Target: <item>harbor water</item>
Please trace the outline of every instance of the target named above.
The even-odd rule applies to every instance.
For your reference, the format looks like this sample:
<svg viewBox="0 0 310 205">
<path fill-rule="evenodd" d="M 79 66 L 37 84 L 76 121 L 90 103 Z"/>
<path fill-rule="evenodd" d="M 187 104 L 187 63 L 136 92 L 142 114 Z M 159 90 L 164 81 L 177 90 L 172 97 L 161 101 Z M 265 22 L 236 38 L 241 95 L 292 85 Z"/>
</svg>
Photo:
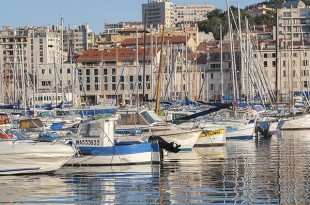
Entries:
<svg viewBox="0 0 310 205">
<path fill-rule="evenodd" d="M 309 177 L 310 159 L 310 131 L 286 131 L 267 139 L 243 140 L 234 140 L 228 141 L 226 146 L 218 147 L 196 148 L 191 151 L 174 154 L 168 154 L 161 165 L 140 165 L 105 167 L 63 167 L 54 174 L 0 176 L 0 203 L 13 204 L 81 204 L 162 204 L 310 204 L 310 181 Z"/>
</svg>

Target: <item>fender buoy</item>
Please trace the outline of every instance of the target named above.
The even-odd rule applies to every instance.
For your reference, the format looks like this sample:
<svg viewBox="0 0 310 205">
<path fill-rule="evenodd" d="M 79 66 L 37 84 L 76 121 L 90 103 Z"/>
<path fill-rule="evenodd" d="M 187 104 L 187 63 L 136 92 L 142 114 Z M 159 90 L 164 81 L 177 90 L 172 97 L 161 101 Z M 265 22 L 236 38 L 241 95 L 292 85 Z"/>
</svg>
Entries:
<svg viewBox="0 0 310 205">
<path fill-rule="evenodd" d="M 0 133 L 0 137 L 4 139 L 9 140 L 13 138 L 13 136 L 11 135 L 9 135 L 5 133 Z"/>
</svg>

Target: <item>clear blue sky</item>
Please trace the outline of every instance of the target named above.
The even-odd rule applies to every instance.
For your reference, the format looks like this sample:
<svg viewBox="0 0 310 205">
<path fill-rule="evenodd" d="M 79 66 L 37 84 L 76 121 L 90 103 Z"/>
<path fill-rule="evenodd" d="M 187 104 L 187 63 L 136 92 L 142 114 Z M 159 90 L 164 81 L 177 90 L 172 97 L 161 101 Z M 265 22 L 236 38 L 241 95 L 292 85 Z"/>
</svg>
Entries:
<svg viewBox="0 0 310 205">
<path fill-rule="evenodd" d="M 59 24 L 61 18 L 64 18 L 64 22 L 65 26 L 72 25 L 79 25 L 88 23 L 93 31 L 97 33 L 102 32 L 104 27 L 104 23 L 116 23 L 122 21 L 142 21 L 141 6 L 143 3 L 147 3 L 147 0 L 68 0 L 52 0 L 48 1 L 44 0 L 5 0 L 0 2 L 1 4 L 0 19 L 0 26 L 11 26 L 12 28 L 28 26 L 50 26 L 54 24 Z M 226 10 L 226 0 L 171 0 L 174 4 L 179 3 L 193 3 L 200 4 L 207 3 L 215 6 L 215 8 Z M 264 1 L 262 0 L 228 0 L 229 4 L 235 6 L 239 3 L 241 8 L 256 3 Z"/>
</svg>

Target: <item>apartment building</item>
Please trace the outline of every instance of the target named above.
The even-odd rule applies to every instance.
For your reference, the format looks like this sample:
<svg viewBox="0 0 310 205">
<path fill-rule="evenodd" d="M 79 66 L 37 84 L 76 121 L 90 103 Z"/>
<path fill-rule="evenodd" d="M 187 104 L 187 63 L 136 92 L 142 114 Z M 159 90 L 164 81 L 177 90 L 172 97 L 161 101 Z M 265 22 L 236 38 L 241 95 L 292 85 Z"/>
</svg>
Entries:
<svg viewBox="0 0 310 205">
<path fill-rule="evenodd" d="M 145 98 L 152 99 L 156 96 L 157 78 L 159 69 L 160 55 L 160 50 L 145 48 L 145 54 L 146 60 L 144 65 L 144 49 L 128 48 L 112 48 L 114 49 L 96 50 L 88 50 L 83 53 L 78 60 L 78 66 L 81 82 L 80 86 L 82 103 L 95 104 L 107 101 L 112 101 L 117 104 L 122 103 L 136 103 L 137 99 L 142 99 L 144 90 Z M 171 57 L 167 57 L 168 53 L 165 53 L 163 71 L 163 89 L 161 92 L 161 96 L 166 99 L 184 99 L 186 94 L 193 98 L 197 99 L 198 95 L 198 89 L 202 83 L 201 75 L 197 68 L 194 60 L 185 62 L 184 58 L 178 57 L 178 53 L 169 50 Z M 143 79 L 143 69 L 145 78 Z M 143 89 L 143 82 L 145 83 Z"/>
<path fill-rule="evenodd" d="M 68 54 L 71 53 L 75 53 L 80 54 L 84 51 L 88 49 L 92 49 L 95 44 L 95 35 L 90 28 L 91 27 L 87 24 L 83 25 L 79 25 L 79 26 L 74 25 L 73 27 L 69 26 L 66 30 L 66 28 L 63 29 L 63 51 Z M 61 25 L 52 25 L 52 30 L 57 32 L 62 33 L 61 28 L 62 30 Z"/>
<path fill-rule="evenodd" d="M 4 99 L 6 99 L 6 103 L 15 102 L 19 99 L 26 98 L 25 96 L 29 95 L 30 89 L 24 89 L 27 88 L 32 88 L 38 79 L 35 75 L 36 68 L 41 64 L 46 64 L 61 63 L 62 54 L 61 49 L 61 40 L 59 33 L 52 31 L 45 27 L 26 27 L 13 29 L 9 27 L 4 27 L 0 32 L 0 59 L 2 71 L 1 88 L 2 86 L 1 93 Z"/>
<path fill-rule="evenodd" d="M 187 24 L 189 24 L 201 21 L 208 19 L 207 18 L 208 13 L 214 10 L 214 6 L 210 5 L 206 3 L 201 5 L 193 3 L 189 4 L 175 4 L 173 9 L 174 11 L 174 21 L 176 25 Z"/>
<path fill-rule="evenodd" d="M 148 0 L 148 4 L 142 4 L 142 20 L 146 26 L 146 28 L 152 28 L 150 27 L 157 28 L 161 28 L 164 23 L 166 27 L 173 27 L 175 26 L 174 17 L 173 3 L 168 0 Z"/>
<path fill-rule="evenodd" d="M 287 39 L 288 40 L 293 39 L 293 41 L 300 41 L 301 39 L 308 40 L 310 37 L 310 7 L 308 7 L 301 1 L 293 0 L 295 1 L 288 1 L 282 4 L 282 8 L 278 10 L 278 16 L 279 20 L 278 24 L 279 38 Z"/>
</svg>

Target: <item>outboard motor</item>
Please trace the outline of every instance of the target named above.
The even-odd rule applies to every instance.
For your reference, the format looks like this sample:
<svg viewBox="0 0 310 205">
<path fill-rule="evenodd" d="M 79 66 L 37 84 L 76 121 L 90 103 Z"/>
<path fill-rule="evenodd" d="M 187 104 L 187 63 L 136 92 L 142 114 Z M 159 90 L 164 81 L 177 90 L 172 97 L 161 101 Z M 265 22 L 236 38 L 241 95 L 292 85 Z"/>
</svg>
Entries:
<svg viewBox="0 0 310 205">
<path fill-rule="evenodd" d="M 258 133 L 262 135 L 264 137 L 271 137 L 272 135 L 273 134 L 269 131 L 270 127 L 270 122 L 268 121 L 260 121 L 262 122 L 258 122 L 256 123 L 255 132 L 257 137 L 258 135 Z"/>
<path fill-rule="evenodd" d="M 170 142 L 170 143 L 166 141 L 161 137 L 159 136 L 155 136 L 153 135 L 148 138 L 148 142 L 157 142 L 159 144 L 160 148 L 161 149 L 165 149 L 166 151 L 176 153 L 180 151 L 180 149 L 178 149 L 182 146 L 180 145 L 179 145 L 173 142 Z"/>
</svg>

